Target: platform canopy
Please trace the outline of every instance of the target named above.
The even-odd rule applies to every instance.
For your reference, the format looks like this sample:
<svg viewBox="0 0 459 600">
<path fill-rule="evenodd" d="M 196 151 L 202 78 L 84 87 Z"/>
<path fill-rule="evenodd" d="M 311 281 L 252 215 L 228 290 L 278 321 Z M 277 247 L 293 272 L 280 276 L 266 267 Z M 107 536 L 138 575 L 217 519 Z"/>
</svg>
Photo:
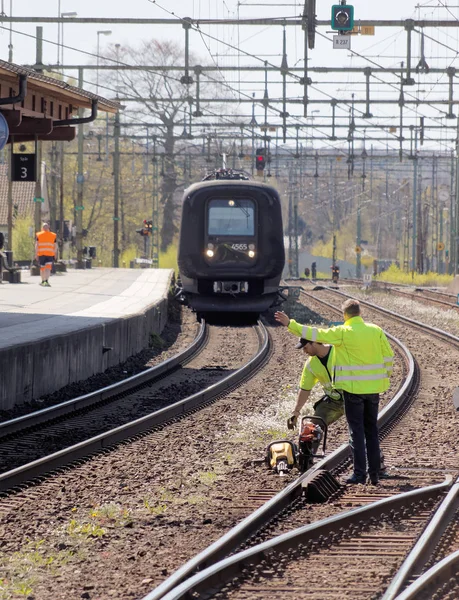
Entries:
<svg viewBox="0 0 459 600">
<path fill-rule="evenodd" d="M 0 60 L 0 111 L 4 116 L 8 124 L 10 134 L 7 143 L 31 141 L 35 139 L 53 141 L 72 141 L 75 136 L 75 124 L 93 121 L 97 116 L 98 111 L 115 113 L 121 108 L 117 101 L 108 100 L 62 81 L 37 72 L 31 69 Z M 91 109 L 91 116 L 78 119 L 77 115 L 80 108 Z"/>
</svg>

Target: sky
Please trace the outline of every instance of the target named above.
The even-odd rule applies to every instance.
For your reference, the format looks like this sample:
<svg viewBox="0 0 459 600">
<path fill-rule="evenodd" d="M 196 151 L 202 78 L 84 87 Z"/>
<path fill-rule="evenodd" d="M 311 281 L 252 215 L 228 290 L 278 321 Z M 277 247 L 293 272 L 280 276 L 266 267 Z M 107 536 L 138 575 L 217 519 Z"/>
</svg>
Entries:
<svg viewBox="0 0 459 600">
<path fill-rule="evenodd" d="M 266 0 L 133 0 L 122 0 L 1 0 L 1 13 L 16 16 L 57 16 L 60 8 L 61 13 L 77 11 L 79 17 L 160 18 L 190 17 L 194 19 L 217 18 L 283 17 L 287 19 L 300 16 L 305 2 Z M 282 59 L 283 27 L 231 26 L 215 26 L 190 33 L 191 50 L 202 64 L 216 64 L 220 66 L 259 65 L 265 61 L 279 67 Z M 100 56 L 104 56 L 108 45 L 138 46 L 141 40 L 174 40 L 183 46 L 184 33 L 178 18 L 177 25 L 80 25 L 69 22 L 63 28 L 64 64 L 96 64 L 97 31 L 111 30 L 111 36 L 100 35 Z M 352 36 L 352 52 L 332 49 L 332 33 L 328 27 L 321 27 L 316 38 L 316 48 L 310 51 L 310 66 L 341 66 L 356 67 L 375 66 L 394 67 L 406 60 L 406 33 L 400 28 L 376 28 L 376 36 Z M 446 19 L 459 22 L 459 10 L 456 5 L 445 9 L 443 0 L 425 0 L 420 6 L 409 0 L 354 0 L 355 19 L 404 19 L 409 18 Z M 425 51 L 430 66 L 459 66 L 456 59 L 459 46 L 459 29 L 430 29 L 425 40 Z M 347 98 L 354 92 L 357 98 L 364 98 L 365 90 L 361 75 L 348 74 L 337 81 L 336 77 L 313 77 L 317 91 L 311 90 L 312 97 L 328 98 L 340 94 Z M 14 23 L 12 27 L 13 62 L 32 65 L 35 61 L 35 34 L 37 24 Z M 263 75 L 253 76 L 229 73 L 224 75 L 227 88 L 232 94 L 248 99 L 253 93 L 260 100 L 264 91 Z M 415 86 L 409 90 L 414 96 L 430 98 L 447 95 L 447 78 L 418 75 Z M 300 28 L 286 27 L 288 67 L 303 67 L 303 35 Z M 42 24 L 44 36 L 44 64 L 56 63 L 58 55 L 58 24 Z M 397 96 L 396 77 L 391 84 L 372 88 L 373 98 L 387 98 Z M 0 58 L 8 61 L 9 24 L 0 22 Z M 396 108 L 381 106 L 372 110 L 388 123 L 397 113 Z M 329 19 L 332 4 L 317 0 L 319 20 Z M 420 35 L 413 35 L 413 67 L 418 63 L 420 52 Z M 280 77 L 269 83 L 269 97 L 279 97 L 281 93 Z M 302 86 L 289 84 L 288 93 L 291 97 L 302 97 Z M 96 77 L 89 73 L 85 76 L 85 87 L 90 88 Z M 427 108 L 426 116 L 442 117 L 443 112 Z M 113 88 L 108 87 L 100 93 L 110 98 L 114 96 Z M 321 113 L 315 115 L 317 125 L 327 110 L 320 107 Z M 411 113 L 413 120 L 425 113 L 413 109 Z M 303 107 L 299 106 L 289 111 L 301 115 Z M 68 70 L 68 76 L 75 75 L 75 71 Z M 245 105 L 243 109 L 246 113 L 250 106 Z M 347 109 L 340 116 L 346 117 Z"/>
</svg>

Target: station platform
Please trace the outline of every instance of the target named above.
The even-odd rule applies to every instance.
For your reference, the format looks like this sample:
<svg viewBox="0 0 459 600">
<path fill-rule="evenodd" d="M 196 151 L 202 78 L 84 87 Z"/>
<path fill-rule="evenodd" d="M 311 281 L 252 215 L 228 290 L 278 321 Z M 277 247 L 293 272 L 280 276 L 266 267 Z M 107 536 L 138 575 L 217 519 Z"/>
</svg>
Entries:
<svg viewBox="0 0 459 600">
<path fill-rule="evenodd" d="M 40 278 L 23 271 L 21 284 L 3 283 L 0 287 L 0 409 L 9 409 L 18 404 L 27 402 L 53 392 L 68 384 L 85 379 L 123 361 L 148 346 L 151 333 L 160 334 L 167 322 L 168 294 L 173 277 L 173 270 L 163 269 L 119 269 L 98 268 L 85 270 L 73 270 L 53 275 L 50 280 L 51 287 L 40 287 Z"/>
</svg>

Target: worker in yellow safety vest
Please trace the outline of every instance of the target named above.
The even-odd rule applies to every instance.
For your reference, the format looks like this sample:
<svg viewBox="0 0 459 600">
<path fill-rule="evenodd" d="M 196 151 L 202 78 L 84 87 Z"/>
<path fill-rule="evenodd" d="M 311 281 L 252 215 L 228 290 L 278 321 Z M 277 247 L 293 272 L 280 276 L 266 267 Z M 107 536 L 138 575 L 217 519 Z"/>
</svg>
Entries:
<svg viewBox="0 0 459 600">
<path fill-rule="evenodd" d="M 327 427 L 344 416 L 344 400 L 342 392 L 333 387 L 332 376 L 335 350 L 333 346 L 309 341 L 301 337 L 295 348 L 302 349 L 308 358 L 304 365 L 299 385 L 299 389 L 296 404 L 292 414 L 287 421 L 287 426 L 290 430 L 295 428 L 302 409 L 309 399 L 312 390 L 316 384 L 320 384 L 324 394 L 313 406 L 315 416 L 321 418 L 325 423 Z M 384 463 L 384 457 L 381 450 L 380 457 L 380 466 L 379 477 L 384 478 L 388 477 Z"/>
<path fill-rule="evenodd" d="M 360 304 L 358 300 L 348 299 L 342 306 L 345 324 L 326 329 L 298 324 L 282 312 L 275 312 L 275 319 L 288 328 L 290 332 L 307 340 L 333 345 L 335 349 L 333 356 L 332 375 L 333 387 L 343 393 L 345 412 L 349 427 L 354 454 L 354 474 L 345 481 L 350 484 L 365 483 L 367 470 L 366 459 L 368 459 L 368 470 L 371 483 L 375 485 L 379 482 L 380 458 L 379 436 L 377 420 L 380 393 L 389 389 L 393 360 L 393 352 L 383 330 L 376 325 L 365 323 L 360 315 Z"/>
<path fill-rule="evenodd" d="M 43 223 L 42 230 L 36 234 L 35 253 L 36 259 L 39 263 L 40 267 L 41 283 L 39 284 L 45 287 L 50 287 L 49 279 L 54 261 L 57 256 L 58 247 L 56 241 L 57 235 L 50 231 L 49 223 Z"/>
</svg>

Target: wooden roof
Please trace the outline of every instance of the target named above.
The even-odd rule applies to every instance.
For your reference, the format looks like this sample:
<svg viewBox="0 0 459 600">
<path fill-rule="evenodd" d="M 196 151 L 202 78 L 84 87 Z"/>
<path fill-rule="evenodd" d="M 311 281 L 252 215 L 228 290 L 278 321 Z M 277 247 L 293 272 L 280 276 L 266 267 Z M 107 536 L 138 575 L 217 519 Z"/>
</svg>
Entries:
<svg viewBox="0 0 459 600">
<path fill-rule="evenodd" d="M 31 69 L 0 60 L 0 110 L 7 120 L 10 130 L 10 141 L 25 141 L 37 138 L 43 140 L 71 140 L 75 135 L 75 129 L 71 122 L 65 122 L 76 117 L 79 108 L 95 110 L 96 105 L 98 111 L 114 113 L 121 108 L 117 101 L 109 100 L 59 80 L 39 73 Z M 26 83 L 26 93 L 24 99 L 7 103 L 8 99 L 18 97 L 21 86 L 21 80 Z"/>
</svg>

